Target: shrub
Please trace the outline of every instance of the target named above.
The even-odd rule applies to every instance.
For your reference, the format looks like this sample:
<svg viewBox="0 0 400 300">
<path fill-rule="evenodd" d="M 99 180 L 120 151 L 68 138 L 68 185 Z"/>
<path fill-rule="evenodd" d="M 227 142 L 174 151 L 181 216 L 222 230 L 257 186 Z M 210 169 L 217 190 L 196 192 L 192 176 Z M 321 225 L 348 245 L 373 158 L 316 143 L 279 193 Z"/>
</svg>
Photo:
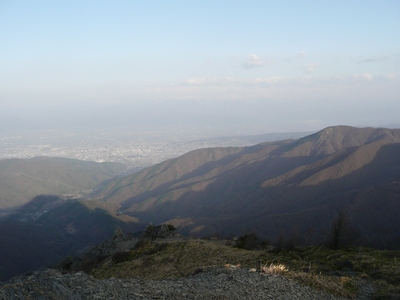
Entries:
<svg viewBox="0 0 400 300">
<path fill-rule="evenodd" d="M 169 224 L 163 224 L 156 226 L 150 224 L 146 229 L 144 235 L 146 239 L 153 240 L 160 238 L 164 238 L 171 237 L 173 236 L 176 230 L 176 229 L 173 225 Z"/>
<path fill-rule="evenodd" d="M 254 234 L 246 234 L 238 238 L 235 246 L 242 249 L 251 250 L 258 248 L 260 245 L 260 241 L 256 235 Z"/>
<path fill-rule="evenodd" d="M 119 263 L 124 262 L 130 260 L 131 256 L 131 253 L 126 251 L 122 252 L 118 252 L 113 254 L 112 257 L 112 262 L 115 263 Z"/>
</svg>

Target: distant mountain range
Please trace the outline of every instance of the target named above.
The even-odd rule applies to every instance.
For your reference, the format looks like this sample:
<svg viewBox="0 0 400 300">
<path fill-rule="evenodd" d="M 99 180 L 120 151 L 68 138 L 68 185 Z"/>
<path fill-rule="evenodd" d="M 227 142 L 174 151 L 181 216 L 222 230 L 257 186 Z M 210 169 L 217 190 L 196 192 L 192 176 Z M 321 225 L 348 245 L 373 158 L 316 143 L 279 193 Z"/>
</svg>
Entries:
<svg viewBox="0 0 400 300">
<path fill-rule="evenodd" d="M 199 149 L 143 170 L 136 174 L 113 180 L 91 196 L 94 202 L 112 204 L 122 214 L 137 218 L 142 222 L 169 222 L 179 227 L 181 232 L 191 235 L 238 235 L 246 233 L 255 233 L 273 242 L 283 238 L 290 239 L 299 244 L 325 242 L 340 216 L 345 216 L 347 231 L 353 234 L 347 238 L 369 246 L 388 247 L 400 247 L 400 150 L 400 129 L 358 128 L 337 125 L 300 139 L 259 144 L 251 147 Z"/>
</svg>

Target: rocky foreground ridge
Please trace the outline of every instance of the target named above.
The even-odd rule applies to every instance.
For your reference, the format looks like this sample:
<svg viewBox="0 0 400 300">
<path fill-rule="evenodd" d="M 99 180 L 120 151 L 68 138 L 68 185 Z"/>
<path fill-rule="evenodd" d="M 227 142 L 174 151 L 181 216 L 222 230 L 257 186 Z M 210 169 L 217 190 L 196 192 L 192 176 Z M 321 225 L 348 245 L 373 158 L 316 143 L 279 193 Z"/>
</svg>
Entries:
<svg viewBox="0 0 400 300">
<path fill-rule="evenodd" d="M 241 267 L 240 265 L 223 264 L 199 268 L 189 274 L 184 270 L 179 270 L 175 259 L 175 265 L 181 276 L 177 278 L 149 279 L 153 276 L 114 276 L 101 279 L 101 271 L 96 273 L 96 269 L 115 267 L 122 270 L 128 263 L 128 268 L 136 268 L 129 260 L 122 263 L 116 263 L 114 258 L 121 258 L 121 253 L 132 255 L 133 251 L 143 251 L 143 244 L 149 243 L 159 245 L 164 245 L 163 248 L 179 243 L 185 246 L 191 258 L 196 259 L 196 254 L 193 249 L 189 250 L 188 239 L 174 235 L 175 229 L 170 225 L 164 225 L 154 226 L 150 225 L 145 232 L 142 240 L 117 230 L 112 238 L 97 246 L 81 258 L 66 258 L 59 265 L 52 268 L 27 273 L 0 284 L 0 299 L 152 299 L 321 299 L 347 299 L 330 293 L 322 289 L 317 289 L 282 275 L 277 268 L 265 265 L 258 268 Z M 351 299 L 370 299 L 375 291 L 374 287 L 366 282 L 359 282 L 357 295 Z M 185 260 L 182 250 L 178 259 Z M 208 243 L 218 245 L 222 241 L 213 241 Z M 81 270 L 89 270 L 87 273 Z M 206 244 L 209 242 L 201 241 Z"/>
<path fill-rule="evenodd" d="M 144 280 L 139 278 L 123 279 L 111 278 L 103 280 L 99 280 L 82 272 L 71 274 L 61 274 L 58 270 L 50 269 L 35 272 L 29 275 L 16 277 L 9 281 L 0 285 L 0 299 L 7 299 L 85 299 L 317 299 L 321 300 L 328 299 L 343 299 L 298 283 L 282 276 L 264 273 L 252 272 L 247 269 L 218 268 L 180 279 L 162 280 Z M 361 299 L 370 299 L 366 297 Z"/>
</svg>

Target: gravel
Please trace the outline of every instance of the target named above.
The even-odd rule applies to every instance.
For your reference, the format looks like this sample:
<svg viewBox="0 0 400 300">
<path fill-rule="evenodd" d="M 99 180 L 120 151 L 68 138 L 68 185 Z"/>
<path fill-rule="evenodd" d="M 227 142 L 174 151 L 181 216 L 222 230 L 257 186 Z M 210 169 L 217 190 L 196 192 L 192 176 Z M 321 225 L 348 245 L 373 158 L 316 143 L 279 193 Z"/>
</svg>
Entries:
<svg viewBox="0 0 400 300">
<path fill-rule="evenodd" d="M 13 278 L 6 282 L 0 283 L 0 299 L 90 299 L 251 299 L 317 299 L 321 300 L 330 299 L 344 299 L 330 294 L 326 292 L 308 287 L 282 276 L 248 271 L 249 269 L 239 268 L 234 270 L 227 268 L 218 268 L 180 279 L 156 280 L 146 280 L 137 278 L 125 279 L 110 278 L 103 280 L 98 280 L 83 272 L 62 274 L 58 270 L 50 269 L 40 271 Z"/>
</svg>

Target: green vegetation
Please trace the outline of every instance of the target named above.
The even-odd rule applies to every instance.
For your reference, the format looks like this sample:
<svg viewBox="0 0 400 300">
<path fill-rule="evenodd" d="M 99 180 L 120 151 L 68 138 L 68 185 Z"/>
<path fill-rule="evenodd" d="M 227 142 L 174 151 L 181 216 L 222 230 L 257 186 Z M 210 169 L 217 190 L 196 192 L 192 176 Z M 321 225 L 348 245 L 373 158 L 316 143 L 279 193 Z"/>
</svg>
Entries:
<svg viewBox="0 0 400 300">
<path fill-rule="evenodd" d="M 154 241 L 142 240 L 131 251 L 115 254 L 90 273 L 94 276 L 100 278 L 118 277 L 123 278 L 136 277 L 152 279 L 178 278 L 198 273 L 213 268 L 231 265 L 243 268 L 255 268 L 259 271 L 278 273 L 313 287 L 326 290 L 331 293 L 354 299 L 360 290 L 360 285 L 373 287 L 375 291 L 374 299 L 394 299 L 400 292 L 400 251 L 383 251 L 365 248 L 331 249 L 324 246 L 318 246 L 277 251 L 261 243 L 256 244 L 258 249 L 246 250 L 240 245 L 244 240 L 251 244 L 255 241 L 251 235 L 238 241 L 239 249 L 232 241 L 210 240 L 202 240 L 196 239 L 190 240 L 176 239 L 172 241 Z"/>
</svg>

